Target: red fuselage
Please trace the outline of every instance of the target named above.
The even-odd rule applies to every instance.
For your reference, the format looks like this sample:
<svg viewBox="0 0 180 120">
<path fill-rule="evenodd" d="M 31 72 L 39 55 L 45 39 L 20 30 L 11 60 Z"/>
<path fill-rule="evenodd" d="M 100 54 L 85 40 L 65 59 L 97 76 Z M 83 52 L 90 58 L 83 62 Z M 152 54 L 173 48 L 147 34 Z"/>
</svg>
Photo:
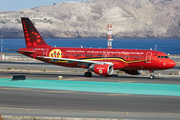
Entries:
<svg viewBox="0 0 180 120">
<path fill-rule="evenodd" d="M 34 53 L 24 52 L 19 52 L 25 55 L 30 57 L 39 59 L 39 60 L 47 62 L 53 64 L 68 67 L 81 67 L 85 68 L 87 67 L 83 65 L 79 65 L 79 63 L 70 63 L 66 61 L 56 61 L 54 62 L 49 59 L 38 58 L 38 56 L 42 56 L 60 58 L 77 59 L 95 61 L 110 62 L 114 64 L 113 67 L 116 71 L 117 69 L 126 70 L 160 70 L 167 69 L 171 68 L 175 66 L 175 62 L 172 60 L 168 58 L 166 54 L 158 51 L 148 50 L 144 50 L 124 49 L 116 49 L 88 48 L 77 48 L 57 47 L 51 47 L 47 48 L 23 48 L 18 50 L 25 51 L 34 51 Z"/>
</svg>

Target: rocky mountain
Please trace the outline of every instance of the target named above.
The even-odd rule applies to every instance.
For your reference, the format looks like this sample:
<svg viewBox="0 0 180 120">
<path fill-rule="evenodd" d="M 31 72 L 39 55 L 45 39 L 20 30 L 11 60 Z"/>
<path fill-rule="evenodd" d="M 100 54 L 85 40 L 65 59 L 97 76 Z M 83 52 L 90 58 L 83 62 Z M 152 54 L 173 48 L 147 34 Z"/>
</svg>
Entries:
<svg viewBox="0 0 180 120">
<path fill-rule="evenodd" d="M 43 6 L 34 8 L 8 12 L 0 12 L 0 35 L 2 35 L 6 38 L 23 38 L 22 26 L 20 19 L 22 17 L 29 17 L 42 35 L 43 37 L 48 38 L 103 38 L 107 36 L 107 24 L 111 23 L 113 26 L 113 38 L 138 38 L 171 37 L 180 37 L 180 0 L 90 0 L 92 1 L 68 2 L 63 2 L 63 3 L 46 6 Z"/>
</svg>

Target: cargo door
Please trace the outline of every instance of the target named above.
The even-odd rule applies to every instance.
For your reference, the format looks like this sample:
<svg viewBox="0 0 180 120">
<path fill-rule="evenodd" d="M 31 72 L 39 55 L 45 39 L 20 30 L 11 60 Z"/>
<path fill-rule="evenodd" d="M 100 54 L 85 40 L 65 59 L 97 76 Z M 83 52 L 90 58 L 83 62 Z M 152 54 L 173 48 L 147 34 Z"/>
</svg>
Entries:
<svg viewBox="0 0 180 120">
<path fill-rule="evenodd" d="M 49 49 L 44 49 L 43 54 L 43 56 L 45 56 L 49 57 L 48 52 Z"/>
</svg>

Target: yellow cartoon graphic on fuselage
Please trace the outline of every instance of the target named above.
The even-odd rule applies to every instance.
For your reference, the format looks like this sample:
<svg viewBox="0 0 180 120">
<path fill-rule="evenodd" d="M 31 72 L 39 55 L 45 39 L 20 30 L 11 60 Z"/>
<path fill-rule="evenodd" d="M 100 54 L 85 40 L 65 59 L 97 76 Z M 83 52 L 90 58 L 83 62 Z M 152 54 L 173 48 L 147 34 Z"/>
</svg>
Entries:
<svg viewBox="0 0 180 120">
<path fill-rule="evenodd" d="M 61 50 L 58 49 L 54 49 L 50 51 L 49 56 L 49 57 L 60 58 L 62 57 L 61 52 L 62 54 Z"/>
</svg>

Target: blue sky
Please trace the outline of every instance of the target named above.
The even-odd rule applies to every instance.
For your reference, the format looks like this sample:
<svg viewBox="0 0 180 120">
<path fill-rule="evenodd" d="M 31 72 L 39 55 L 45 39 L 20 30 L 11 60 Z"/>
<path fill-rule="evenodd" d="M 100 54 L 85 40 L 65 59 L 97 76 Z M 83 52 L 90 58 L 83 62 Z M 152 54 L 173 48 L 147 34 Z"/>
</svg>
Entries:
<svg viewBox="0 0 180 120">
<path fill-rule="evenodd" d="M 81 0 L 0 0 L 0 12 L 3 11 L 7 11 L 5 10 L 12 11 L 17 11 L 19 10 L 31 8 L 40 6 L 53 5 L 53 3 L 58 3 L 72 1 L 83 1 Z M 85 1 L 90 1 L 88 0 L 82 0 Z"/>
</svg>

